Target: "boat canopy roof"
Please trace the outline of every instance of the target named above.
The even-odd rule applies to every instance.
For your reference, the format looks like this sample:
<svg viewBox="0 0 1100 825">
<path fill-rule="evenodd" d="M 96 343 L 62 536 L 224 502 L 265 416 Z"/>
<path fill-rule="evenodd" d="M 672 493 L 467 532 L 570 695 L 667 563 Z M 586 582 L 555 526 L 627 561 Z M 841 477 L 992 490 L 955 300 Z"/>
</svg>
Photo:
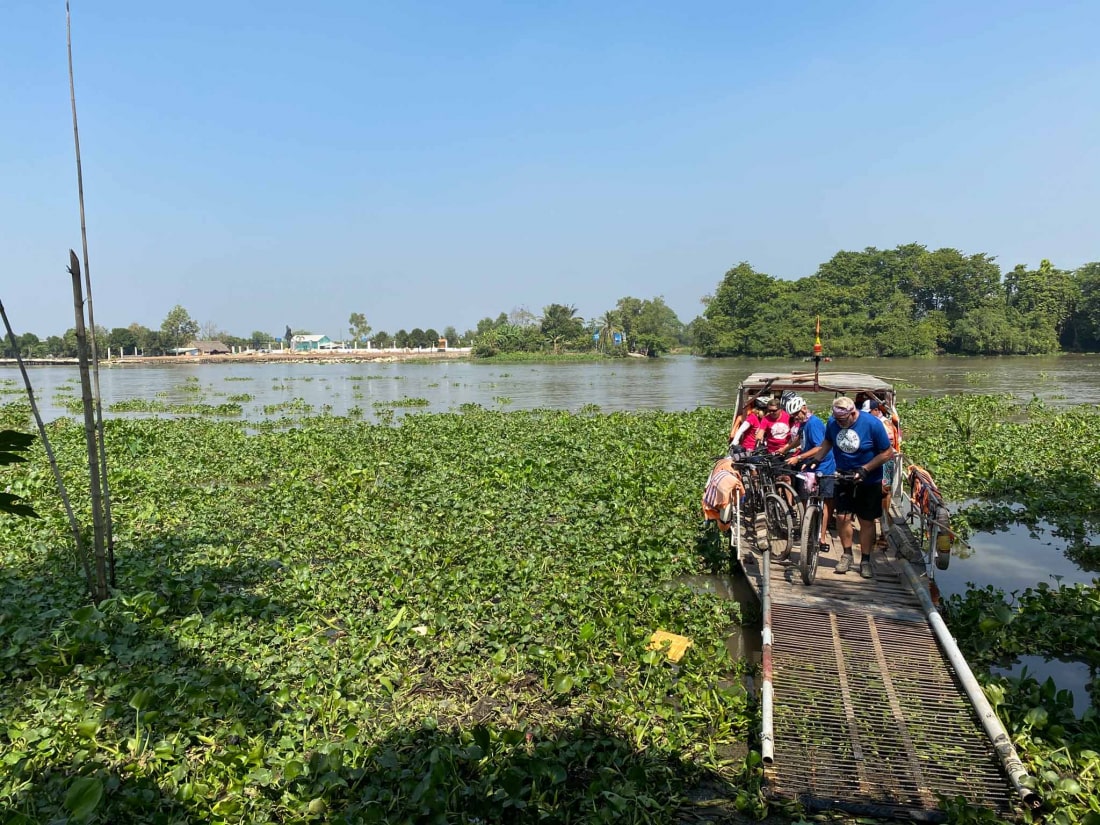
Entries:
<svg viewBox="0 0 1100 825">
<path fill-rule="evenodd" d="M 790 390 L 810 392 L 830 392 L 845 393 L 863 391 L 869 391 L 878 394 L 893 392 L 893 385 L 888 380 L 867 374 L 850 372 L 821 372 L 817 374 L 815 387 L 815 373 L 811 371 L 786 373 L 753 373 L 743 380 L 740 387 L 742 391 L 783 390 Z"/>
</svg>

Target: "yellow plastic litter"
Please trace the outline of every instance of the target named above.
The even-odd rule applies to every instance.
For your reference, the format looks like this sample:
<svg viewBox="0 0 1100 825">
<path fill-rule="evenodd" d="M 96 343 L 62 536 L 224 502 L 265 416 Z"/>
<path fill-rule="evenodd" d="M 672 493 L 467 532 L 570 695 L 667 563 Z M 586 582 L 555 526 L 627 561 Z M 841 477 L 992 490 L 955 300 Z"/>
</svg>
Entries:
<svg viewBox="0 0 1100 825">
<path fill-rule="evenodd" d="M 677 664 L 683 657 L 688 647 L 692 646 L 693 642 L 690 638 L 670 633 L 663 630 L 657 630 L 652 634 L 647 649 L 660 650 L 667 642 L 668 646 L 666 653 L 667 658 Z"/>
</svg>

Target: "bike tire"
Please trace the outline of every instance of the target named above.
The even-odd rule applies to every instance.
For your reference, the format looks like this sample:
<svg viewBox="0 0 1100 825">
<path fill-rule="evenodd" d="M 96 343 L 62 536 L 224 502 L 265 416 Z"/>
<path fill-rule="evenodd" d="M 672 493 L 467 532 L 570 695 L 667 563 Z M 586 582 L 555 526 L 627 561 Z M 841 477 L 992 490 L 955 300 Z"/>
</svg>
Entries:
<svg viewBox="0 0 1100 825">
<path fill-rule="evenodd" d="M 781 555 L 787 553 L 792 549 L 795 541 L 793 520 L 791 508 L 781 495 L 774 493 L 770 493 L 765 497 L 764 504 L 765 521 L 771 552 Z"/>
<path fill-rule="evenodd" d="M 805 502 L 800 499 L 794 486 L 786 482 L 776 482 L 775 487 L 778 494 L 790 503 L 791 506 L 795 529 L 798 529 L 805 511 Z"/>
<path fill-rule="evenodd" d="M 823 514 L 822 508 L 818 506 L 812 506 L 807 509 L 803 519 L 800 540 L 800 553 L 799 564 L 802 581 L 807 586 L 814 583 L 818 567 L 819 547 Z"/>
</svg>

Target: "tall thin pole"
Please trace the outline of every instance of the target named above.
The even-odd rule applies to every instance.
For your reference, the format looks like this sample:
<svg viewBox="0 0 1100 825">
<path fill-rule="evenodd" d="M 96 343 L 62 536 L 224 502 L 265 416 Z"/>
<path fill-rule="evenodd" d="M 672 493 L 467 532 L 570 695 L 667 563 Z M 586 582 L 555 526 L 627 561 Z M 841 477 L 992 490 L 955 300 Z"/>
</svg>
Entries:
<svg viewBox="0 0 1100 825">
<path fill-rule="evenodd" d="M 79 263 L 75 253 L 70 249 L 70 271 L 72 279 L 75 323 L 85 427 L 85 438 L 87 447 L 94 543 L 95 573 L 95 587 L 94 600 L 98 603 L 108 598 L 108 584 L 105 543 L 105 531 L 100 458 L 98 453 L 89 366 L 89 350 L 86 331 Z"/>
<path fill-rule="evenodd" d="M 116 587 L 113 528 L 111 509 L 100 385 L 98 351 L 90 274 L 81 161 L 76 103 L 71 40 L 71 19 L 69 2 L 66 0 L 67 49 L 71 107 L 72 113 L 76 161 L 83 262 L 88 319 L 93 385 L 94 410 L 104 509 L 109 576 L 111 585 Z"/>
</svg>

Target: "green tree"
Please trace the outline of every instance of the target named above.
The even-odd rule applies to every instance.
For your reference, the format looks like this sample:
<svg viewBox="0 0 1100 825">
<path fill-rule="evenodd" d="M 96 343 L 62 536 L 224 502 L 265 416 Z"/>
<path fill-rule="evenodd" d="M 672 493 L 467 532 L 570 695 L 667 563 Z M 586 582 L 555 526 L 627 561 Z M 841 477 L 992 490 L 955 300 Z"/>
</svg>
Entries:
<svg viewBox="0 0 1100 825">
<path fill-rule="evenodd" d="M 615 340 L 616 333 L 621 335 L 623 331 L 618 310 L 608 310 L 595 321 L 596 331 L 598 335 L 598 346 L 601 351 L 609 353 L 622 347 L 622 343 L 616 345 Z"/>
<path fill-rule="evenodd" d="M 560 352 L 563 343 L 579 338 L 584 330 L 584 320 L 577 315 L 577 306 L 556 304 L 545 306 L 540 321 L 540 331 L 546 339 L 552 346 L 555 353 Z"/>
<path fill-rule="evenodd" d="M 444 328 L 441 336 L 447 339 L 449 347 L 457 347 L 462 346 L 462 341 L 455 327 L 449 325 Z"/>
<path fill-rule="evenodd" d="M 1031 355 L 1059 351 L 1061 334 L 1070 318 L 1079 295 L 1079 287 L 1069 272 L 1055 269 L 1049 260 L 1044 259 L 1037 270 L 1028 270 L 1024 265 L 1018 265 L 1005 277 L 1005 292 L 1008 305 L 1018 313 L 1026 338 L 1026 352 Z"/>
<path fill-rule="evenodd" d="M 199 330 L 199 326 L 181 305 L 176 305 L 168 313 L 161 325 L 162 345 L 168 350 L 178 348 L 194 340 Z"/>
<path fill-rule="evenodd" d="M 775 327 L 769 324 L 769 316 L 778 314 L 783 308 L 782 298 L 787 288 L 767 274 L 758 272 L 746 261 L 727 271 L 713 296 L 706 299 L 704 318 L 709 322 L 706 326 L 706 336 L 710 347 L 699 351 L 705 355 L 764 355 L 774 353 L 774 346 L 771 342 Z M 630 329 L 629 319 L 624 312 L 624 327 Z"/>
<path fill-rule="evenodd" d="M 389 347 L 393 341 L 393 337 L 387 332 L 383 330 L 374 334 L 370 339 L 371 345 L 375 348 L 379 349 Z"/>
<path fill-rule="evenodd" d="M 371 327 L 367 322 L 365 315 L 362 313 L 352 312 L 349 318 L 349 333 L 352 340 L 356 345 L 367 340 L 371 332 Z"/>
<path fill-rule="evenodd" d="M 111 330 L 106 339 L 106 345 L 111 348 L 120 352 L 128 352 L 133 353 L 138 346 L 138 338 L 133 329 L 126 327 L 118 327 Z"/>
<path fill-rule="evenodd" d="M 268 333 L 258 330 L 253 330 L 248 339 L 248 346 L 255 350 L 266 349 L 270 348 L 274 340 L 274 336 Z"/>
<path fill-rule="evenodd" d="M 1073 274 L 1079 296 L 1072 318 L 1073 329 L 1072 344 L 1074 348 L 1090 351 L 1100 351 L 1100 262 L 1091 262 L 1077 269 Z"/>
</svg>

